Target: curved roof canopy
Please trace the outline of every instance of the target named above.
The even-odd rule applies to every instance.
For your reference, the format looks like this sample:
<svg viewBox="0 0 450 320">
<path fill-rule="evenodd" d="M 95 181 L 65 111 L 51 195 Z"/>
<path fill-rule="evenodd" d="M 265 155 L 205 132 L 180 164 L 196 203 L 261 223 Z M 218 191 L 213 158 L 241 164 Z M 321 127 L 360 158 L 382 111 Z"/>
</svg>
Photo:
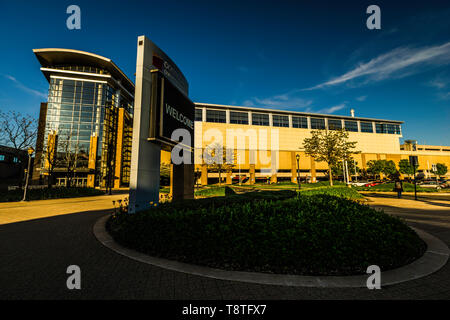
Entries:
<svg viewBox="0 0 450 320">
<path fill-rule="evenodd" d="M 115 79 L 120 81 L 122 84 L 129 92 L 134 93 L 134 84 L 118 67 L 111 59 L 91 53 L 72 49 L 50 48 L 45 48 L 41 49 L 33 49 L 34 52 L 42 67 L 49 68 L 61 65 L 73 65 L 88 66 L 107 70 Z"/>
</svg>

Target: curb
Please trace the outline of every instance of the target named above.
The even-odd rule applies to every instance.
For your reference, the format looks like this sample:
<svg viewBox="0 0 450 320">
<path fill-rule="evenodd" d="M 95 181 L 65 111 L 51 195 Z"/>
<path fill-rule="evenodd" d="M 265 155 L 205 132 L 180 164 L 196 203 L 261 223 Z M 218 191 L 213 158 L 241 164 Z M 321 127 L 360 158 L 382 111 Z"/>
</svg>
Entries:
<svg viewBox="0 0 450 320">
<path fill-rule="evenodd" d="M 96 238 L 106 247 L 118 253 L 134 260 L 169 270 L 222 280 L 235 281 L 269 285 L 278 285 L 300 287 L 343 288 L 350 288 L 367 287 L 366 283 L 369 275 L 345 276 L 306 276 L 262 273 L 254 272 L 230 271 L 212 268 L 179 262 L 162 258 L 153 257 L 122 246 L 115 242 L 106 230 L 105 225 L 109 215 L 98 219 L 93 228 L 93 232 Z M 427 276 L 439 270 L 446 264 L 450 254 L 450 251 L 446 244 L 437 238 L 419 229 L 413 228 L 421 239 L 427 244 L 427 249 L 423 256 L 410 264 L 396 269 L 386 271 L 381 273 L 381 286 L 387 286 L 413 280 Z"/>
</svg>

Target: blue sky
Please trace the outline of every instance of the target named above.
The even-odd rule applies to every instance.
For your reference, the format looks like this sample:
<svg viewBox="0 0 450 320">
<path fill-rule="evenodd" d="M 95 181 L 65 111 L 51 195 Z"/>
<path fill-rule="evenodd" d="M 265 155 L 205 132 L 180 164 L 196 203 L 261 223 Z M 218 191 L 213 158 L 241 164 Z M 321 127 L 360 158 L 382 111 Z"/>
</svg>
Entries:
<svg viewBox="0 0 450 320">
<path fill-rule="evenodd" d="M 193 101 L 200 102 L 275 108 L 290 110 L 349 115 L 352 107 L 358 116 L 405 121 L 403 133 L 405 139 L 416 139 L 423 144 L 450 145 L 450 3 L 446 1 L 196 1 L 136 1 L 6 1 L 2 0 L 0 11 L 0 110 L 17 110 L 37 116 L 40 102 L 46 100 L 47 83 L 32 52 L 33 48 L 59 47 L 90 51 L 110 58 L 134 81 L 137 36 L 145 34 L 168 54 L 182 70 L 190 84 L 190 96 Z M 366 26 L 366 7 L 375 3 L 381 7 L 381 30 L 369 30 Z M 81 7 L 81 30 L 67 30 L 66 25 L 66 9 L 71 3 Z"/>
</svg>

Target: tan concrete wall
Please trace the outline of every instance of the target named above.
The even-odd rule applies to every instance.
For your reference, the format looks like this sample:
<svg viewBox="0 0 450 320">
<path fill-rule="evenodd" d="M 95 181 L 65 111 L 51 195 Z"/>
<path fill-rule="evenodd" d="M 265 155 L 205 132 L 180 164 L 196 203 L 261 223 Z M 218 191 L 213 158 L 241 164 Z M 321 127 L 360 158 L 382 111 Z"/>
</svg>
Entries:
<svg viewBox="0 0 450 320">
<path fill-rule="evenodd" d="M 328 170 L 328 165 L 323 162 L 316 162 L 312 165 L 311 158 L 305 155 L 301 150 L 304 138 L 310 137 L 310 129 L 286 128 L 203 122 L 195 122 L 195 146 L 196 150 L 195 159 L 196 164 L 200 163 L 202 149 L 214 142 L 218 143 L 226 147 L 232 145 L 227 139 L 227 129 L 233 130 L 240 137 L 245 137 L 245 150 L 237 150 L 238 144 L 234 135 L 234 147 L 236 153 L 241 153 L 242 169 L 250 169 L 249 148 L 251 140 L 255 139 L 257 149 L 259 144 L 259 139 L 265 137 L 267 148 L 271 149 L 271 138 L 272 132 L 278 140 L 275 144 L 278 148 L 278 168 L 291 171 L 286 173 L 279 173 L 278 176 L 292 176 L 293 169 L 292 162 L 292 152 L 300 155 L 300 170 L 310 170 L 309 176 L 313 176 L 314 170 Z M 428 163 L 430 168 L 433 163 L 445 163 L 450 170 L 450 152 L 441 149 L 450 149 L 450 147 L 439 147 L 442 151 L 419 151 L 415 152 L 401 151 L 399 139 L 402 135 L 353 132 L 349 132 L 349 140 L 357 142 L 356 149 L 362 153 L 353 155 L 360 168 L 365 168 L 368 161 L 373 160 L 392 160 L 397 164 L 402 159 L 408 159 L 409 155 L 419 155 L 419 170 L 428 170 Z M 271 159 L 271 151 L 265 151 L 261 154 L 256 152 L 255 170 L 271 167 L 271 161 L 265 164 L 263 160 Z M 207 135 L 221 134 L 223 139 L 215 141 Z M 324 174 L 319 171 L 314 173 L 318 176 Z M 260 176 L 257 172 L 255 176 Z"/>
</svg>

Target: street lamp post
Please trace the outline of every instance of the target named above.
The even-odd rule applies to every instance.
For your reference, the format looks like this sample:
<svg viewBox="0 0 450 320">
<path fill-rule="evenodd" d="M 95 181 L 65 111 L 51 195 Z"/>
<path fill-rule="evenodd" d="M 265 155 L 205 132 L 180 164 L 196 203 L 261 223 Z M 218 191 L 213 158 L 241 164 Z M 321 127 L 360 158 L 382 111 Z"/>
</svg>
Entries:
<svg viewBox="0 0 450 320">
<path fill-rule="evenodd" d="M 31 162 L 31 157 L 34 152 L 34 149 L 31 147 L 29 147 L 27 151 L 28 153 L 28 166 L 27 170 L 26 179 L 25 185 L 23 198 L 22 201 L 26 201 L 27 188 L 28 188 L 29 175 Z"/>
<path fill-rule="evenodd" d="M 299 165 L 300 155 L 298 154 L 296 155 L 297 165 L 297 179 L 298 187 L 299 191 L 301 187 L 300 178 L 300 174 Z"/>
<path fill-rule="evenodd" d="M 241 185 L 241 173 L 240 158 L 240 154 L 238 154 L 238 158 L 239 172 L 239 185 Z"/>
</svg>

